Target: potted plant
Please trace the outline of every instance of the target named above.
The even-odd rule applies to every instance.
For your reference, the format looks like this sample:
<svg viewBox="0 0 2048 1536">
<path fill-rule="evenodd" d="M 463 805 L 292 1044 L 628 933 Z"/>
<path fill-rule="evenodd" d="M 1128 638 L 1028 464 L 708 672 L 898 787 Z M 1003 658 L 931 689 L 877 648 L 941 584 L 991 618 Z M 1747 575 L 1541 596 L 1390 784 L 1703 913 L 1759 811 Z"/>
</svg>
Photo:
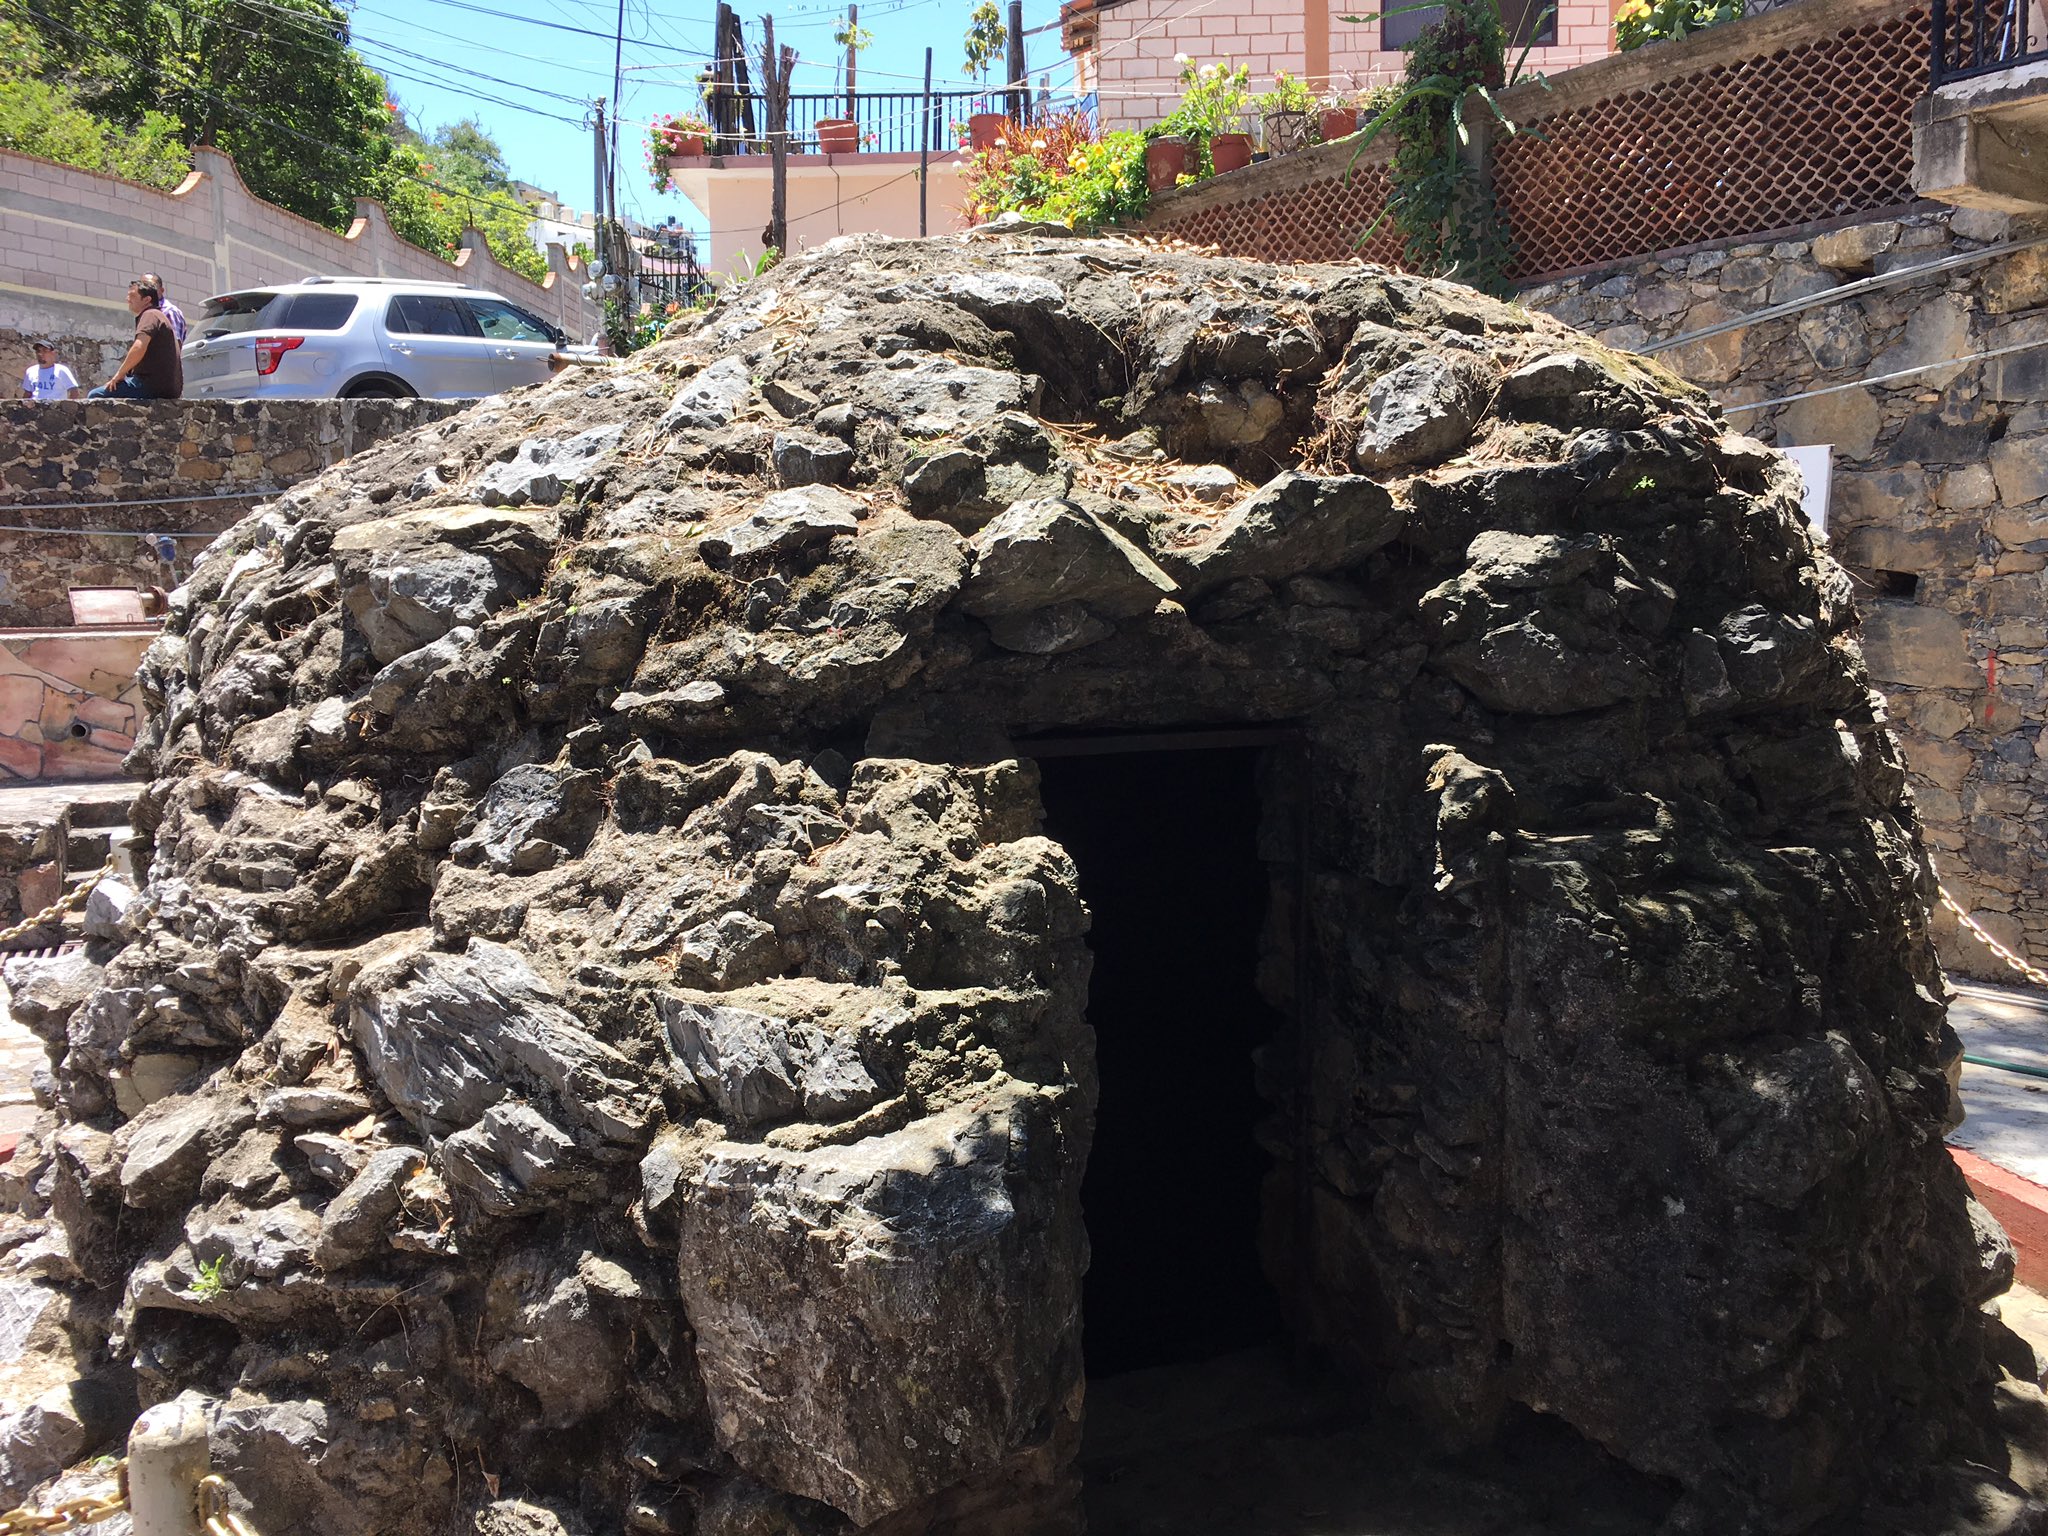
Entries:
<svg viewBox="0 0 2048 1536">
<path fill-rule="evenodd" d="M 970 24 L 964 39 L 966 69 L 985 89 L 988 70 L 1005 49 L 1008 41 L 1008 31 L 994 0 L 982 0 L 971 13 Z M 1001 140 L 1003 127 L 1008 121 L 1007 114 L 985 112 L 972 113 L 968 121 L 970 148 L 976 152 L 992 151 Z"/>
<path fill-rule="evenodd" d="M 1253 106 L 1263 120 L 1266 151 L 1272 155 L 1288 154 L 1306 147 L 1310 143 L 1315 95 L 1304 82 L 1282 71 L 1276 73 L 1273 90 L 1254 98 Z"/>
<path fill-rule="evenodd" d="M 1148 136 L 1157 139 L 1178 137 L 1187 141 L 1187 163 L 1182 173 L 1198 176 L 1248 164 L 1251 148 L 1249 137 L 1238 131 L 1248 98 L 1249 67 L 1232 65 L 1229 60 L 1201 64 L 1186 54 L 1176 55 L 1183 95 L 1178 105 Z"/>
<path fill-rule="evenodd" d="M 821 152 L 828 155 L 859 153 L 862 135 L 858 123 L 851 119 L 821 118 L 814 124 Z"/>
<path fill-rule="evenodd" d="M 1186 137 L 1176 134 L 1162 134 L 1147 140 L 1145 159 L 1148 193 L 1155 194 L 1173 190 L 1183 176 L 1192 175 L 1192 146 Z"/>
<path fill-rule="evenodd" d="M 1323 99 L 1317 109 L 1318 137 L 1325 142 L 1332 142 L 1348 137 L 1358 130 L 1358 110 L 1355 104 L 1342 97 L 1332 97 Z"/>
<path fill-rule="evenodd" d="M 672 160 L 698 156 L 705 154 L 710 127 L 702 118 L 684 114 L 659 114 L 649 123 L 645 144 L 646 156 L 654 191 L 668 190 Z"/>
<path fill-rule="evenodd" d="M 1212 138 L 1210 148 L 1215 173 L 1220 174 L 1244 168 L 1251 163 L 1254 152 L 1254 140 L 1250 133 L 1239 131 L 1220 132 Z"/>
</svg>

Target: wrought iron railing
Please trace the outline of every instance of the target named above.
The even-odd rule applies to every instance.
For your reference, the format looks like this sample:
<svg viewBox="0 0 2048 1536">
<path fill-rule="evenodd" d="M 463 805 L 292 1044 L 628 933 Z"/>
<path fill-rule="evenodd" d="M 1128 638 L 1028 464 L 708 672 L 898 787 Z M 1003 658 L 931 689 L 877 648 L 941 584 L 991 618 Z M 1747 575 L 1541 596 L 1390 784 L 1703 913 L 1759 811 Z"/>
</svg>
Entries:
<svg viewBox="0 0 2048 1536">
<path fill-rule="evenodd" d="M 1004 112 L 1007 97 L 999 89 L 985 92 L 935 91 L 928 97 L 920 92 L 859 92 L 854 99 L 853 120 L 858 128 L 860 149 L 870 153 L 914 153 L 928 146 L 933 153 L 952 152 L 958 141 L 955 125 L 980 112 Z M 847 97 L 842 93 L 792 94 L 789 101 L 789 152 L 797 154 L 822 153 L 816 125 L 822 120 L 847 118 Z M 714 153 L 767 153 L 770 149 L 766 105 L 757 94 L 749 98 L 754 126 L 752 133 L 714 134 Z"/>
<path fill-rule="evenodd" d="M 1990 74 L 2024 64 L 2048 61 L 2048 25 L 2044 25 L 2040 0 L 1932 0 L 1932 80 L 1935 85 Z"/>
</svg>

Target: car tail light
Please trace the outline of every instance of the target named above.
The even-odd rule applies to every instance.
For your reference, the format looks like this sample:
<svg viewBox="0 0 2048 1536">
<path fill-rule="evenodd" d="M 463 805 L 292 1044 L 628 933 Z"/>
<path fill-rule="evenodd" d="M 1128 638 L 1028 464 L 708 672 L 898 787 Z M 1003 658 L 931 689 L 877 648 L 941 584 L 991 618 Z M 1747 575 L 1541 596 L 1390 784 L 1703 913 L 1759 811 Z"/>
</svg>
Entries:
<svg viewBox="0 0 2048 1536">
<path fill-rule="evenodd" d="M 275 372 L 284 353 L 302 346 L 306 338 L 299 336 L 258 337 L 254 342 L 257 374 L 266 376 Z"/>
</svg>

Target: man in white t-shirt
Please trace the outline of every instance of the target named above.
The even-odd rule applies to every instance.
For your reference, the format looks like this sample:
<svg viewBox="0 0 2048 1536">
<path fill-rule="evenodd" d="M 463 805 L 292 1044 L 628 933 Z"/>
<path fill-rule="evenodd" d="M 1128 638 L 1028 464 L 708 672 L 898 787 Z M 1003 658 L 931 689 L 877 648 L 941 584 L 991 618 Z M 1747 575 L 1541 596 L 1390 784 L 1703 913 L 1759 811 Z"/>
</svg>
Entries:
<svg viewBox="0 0 2048 1536">
<path fill-rule="evenodd" d="M 33 344 L 36 363 L 24 371 L 22 383 L 24 396 L 42 403 L 78 399 L 81 386 L 68 366 L 57 361 L 54 342 L 38 338 Z"/>
</svg>

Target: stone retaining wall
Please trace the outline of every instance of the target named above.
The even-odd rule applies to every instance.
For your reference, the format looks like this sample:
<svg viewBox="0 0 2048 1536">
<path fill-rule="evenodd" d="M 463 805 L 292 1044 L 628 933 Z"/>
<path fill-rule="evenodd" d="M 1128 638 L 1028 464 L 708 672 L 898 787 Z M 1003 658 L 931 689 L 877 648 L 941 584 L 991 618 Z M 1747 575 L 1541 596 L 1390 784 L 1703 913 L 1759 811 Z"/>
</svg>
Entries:
<svg viewBox="0 0 2048 1536">
<path fill-rule="evenodd" d="M 132 746 L 143 706 L 135 671 L 157 631 L 154 625 L 114 630 L 78 629 L 0 633 L 0 780 L 86 780 L 120 778 L 123 759 Z"/>
<path fill-rule="evenodd" d="M 1720 398 L 1736 427 L 1780 446 L 1831 444 L 1835 452 L 1829 534 L 1834 551 L 1855 577 L 1870 671 L 1887 695 L 1937 869 L 1945 884 L 1991 933 L 2040 962 L 2048 959 L 2048 574 L 2048 248 L 2037 248 L 1723 334 L 1659 354 L 1660 359 Z M 1525 291 L 1526 303 L 1630 350 L 1854 280 L 2027 235 L 2000 216 L 1927 207 L 1894 219 L 1695 249 Z M 2008 980 L 2012 975 L 1937 910 L 1945 963 L 1961 973 Z M 1748 406 L 1927 365 L 1944 365 L 1894 381 L 1751 411 Z M 1958 359 L 2031 342 L 2044 345 L 1985 363 Z"/>
<path fill-rule="evenodd" d="M 375 442 L 461 410 L 455 402 L 365 400 L 8 403 L 0 406 L 0 626 L 59 626 L 71 623 L 67 589 L 82 586 L 169 586 L 186 572 L 211 535 L 228 526 L 257 502 Z M 144 534 L 180 533 L 176 567 L 162 561 Z"/>
</svg>

